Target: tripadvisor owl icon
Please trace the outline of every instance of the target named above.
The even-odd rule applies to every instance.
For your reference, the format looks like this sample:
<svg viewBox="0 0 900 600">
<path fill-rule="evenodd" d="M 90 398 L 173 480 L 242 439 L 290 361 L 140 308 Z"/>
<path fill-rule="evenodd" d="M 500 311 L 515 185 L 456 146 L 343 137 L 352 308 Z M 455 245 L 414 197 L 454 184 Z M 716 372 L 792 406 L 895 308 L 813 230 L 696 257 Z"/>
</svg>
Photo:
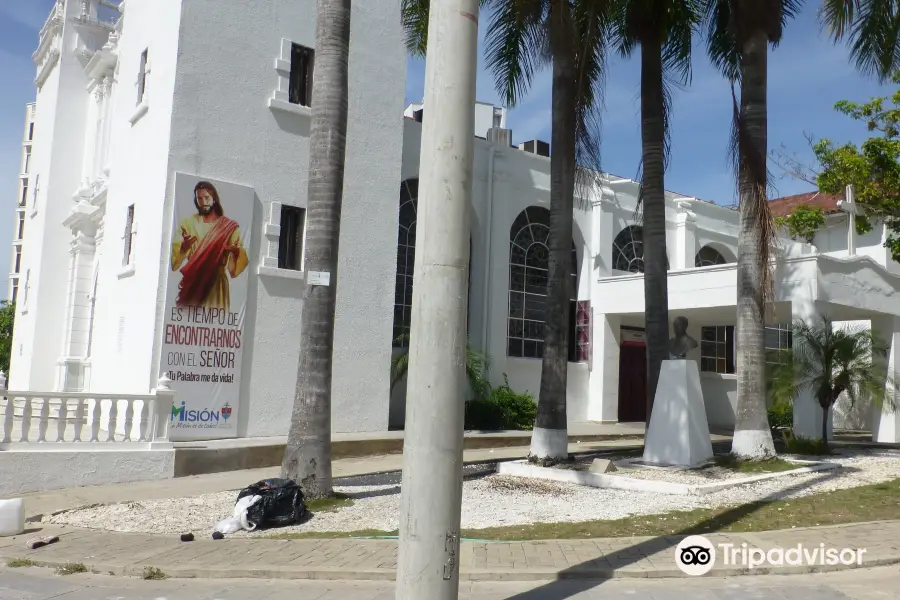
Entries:
<svg viewBox="0 0 900 600">
<path fill-rule="evenodd" d="M 680 541 L 675 550 L 675 561 L 680 570 L 689 576 L 698 576 L 706 574 L 714 567 L 716 559 L 716 550 L 712 543 L 706 538 L 702 536 L 690 536 Z"/>
</svg>

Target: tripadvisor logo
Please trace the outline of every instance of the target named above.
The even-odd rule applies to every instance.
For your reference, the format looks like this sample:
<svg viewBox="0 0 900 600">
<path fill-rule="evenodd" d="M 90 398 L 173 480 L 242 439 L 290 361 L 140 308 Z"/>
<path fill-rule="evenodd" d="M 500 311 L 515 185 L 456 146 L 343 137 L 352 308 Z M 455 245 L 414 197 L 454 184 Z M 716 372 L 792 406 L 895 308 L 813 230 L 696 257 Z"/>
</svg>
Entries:
<svg viewBox="0 0 900 600">
<path fill-rule="evenodd" d="M 777 547 L 766 549 L 751 546 L 745 542 L 739 545 L 731 543 L 722 543 L 715 546 L 704 536 L 689 536 L 680 542 L 675 549 L 675 561 L 680 570 L 690 576 L 704 575 L 712 570 L 719 557 L 721 566 L 755 569 L 764 566 L 820 566 L 851 565 L 862 566 L 866 549 L 845 548 L 841 549 L 826 547 L 823 542 L 817 546 L 805 546 L 801 544 L 787 548 Z"/>
</svg>

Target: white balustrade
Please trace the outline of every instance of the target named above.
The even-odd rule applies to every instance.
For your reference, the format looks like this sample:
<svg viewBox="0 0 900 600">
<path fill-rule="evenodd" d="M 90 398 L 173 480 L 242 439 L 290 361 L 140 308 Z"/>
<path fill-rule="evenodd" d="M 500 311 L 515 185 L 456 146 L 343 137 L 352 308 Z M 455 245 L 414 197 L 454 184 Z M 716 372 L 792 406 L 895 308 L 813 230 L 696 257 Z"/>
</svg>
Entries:
<svg viewBox="0 0 900 600">
<path fill-rule="evenodd" d="M 65 444 L 72 444 L 87 450 L 96 445 L 128 445 L 134 447 L 148 447 L 168 443 L 168 430 L 175 393 L 170 387 L 171 381 L 164 373 L 152 393 L 143 395 L 51 392 L 22 392 L 5 390 L 5 375 L 0 373 L 0 450 L 25 449 L 26 445 L 38 447 Z"/>
</svg>

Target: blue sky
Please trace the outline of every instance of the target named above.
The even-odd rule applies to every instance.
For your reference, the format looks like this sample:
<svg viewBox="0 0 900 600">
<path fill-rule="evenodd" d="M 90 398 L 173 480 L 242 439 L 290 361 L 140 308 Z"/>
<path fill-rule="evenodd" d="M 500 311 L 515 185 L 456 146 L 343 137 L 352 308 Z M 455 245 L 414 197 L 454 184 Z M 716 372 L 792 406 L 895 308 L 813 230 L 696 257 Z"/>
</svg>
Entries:
<svg viewBox="0 0 900 600">
<path fill-rule="evenodd" d="M 835 46 L 819 32 L 815 11 L 818 2 L 807 2 L 808 7 L 787 29 L 785 40 L 770 56 L 769 91 L 769 132 L 770 148 L 784 144 L 792 150 L 810 156 L 803 132 L 840 141 L 862 141 L 867 132 L 833 110 L 834 102 L 843 99 L 863 100 L 887 92 L 874 81 L 857 75 L 848 61 L 844 46 Z M 675 94 L 672 130 L 672 154 L 665 187 L 681 193 L 724 204 L 734 202 L 734 184 L 725 159 L 731 112 L 730 86 L 707 64 L 702 48 L 696 48 L 692 86 Z M 5 83 L 0 99 L 0 180 L 9 224 L 0 226 L 0 264 L 8 265 L 23 128 L 24 105 L 33 99 L 35 70 L 30 57 L 36 46 L 38 33 L 54 0 L 0 0 L 0 71 Z M 612 62 L 607 80 L 602 146 L 603 169 L 626 178 L 636 176 L 640 155 L 639 104 L 639 61 L 616 59 Z M 537 138 L 549 141 L 550 80 L 546 72 L 537 79 L 530 95 L 512 112 L 508 120 L 515 141 Z M 407 101 L 420 101 L 423 94 L 424 62 L 410 58 L 406 91 Z M 497 102 L 492 79 L 480 59 L 477 97 L 481 101 Z M 777 179 L 774 183 L 780 196 L 809 190 L 809 185 L 787 179 Z"/>
</svg>

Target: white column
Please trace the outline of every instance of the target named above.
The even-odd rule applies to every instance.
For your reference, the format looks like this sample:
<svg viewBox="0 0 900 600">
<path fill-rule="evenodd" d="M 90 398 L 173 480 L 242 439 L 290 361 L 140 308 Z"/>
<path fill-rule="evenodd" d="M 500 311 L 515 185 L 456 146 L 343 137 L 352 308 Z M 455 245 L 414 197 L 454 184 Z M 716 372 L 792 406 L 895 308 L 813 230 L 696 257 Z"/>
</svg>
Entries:
<svg viewBox="0 0 900 600">
<path fill-rule="evenodd" d="M 697 250 L 696 243 L 696 215 L 690 209 L 691 201 L 683 199 L 676 199 L 676 250 L 671 267 L 677 269 L 694 268 Z"/>
<path fill-rule="evenodd" d="M 587 420 L 611 423 L 618 422 L 618 405 L 621 316 L 596 313 L 592 315 L 591 366 Z"/>
<path fill-rule="evenodd" d="M 887 357 L 878 359 L 886 364 L 888 395 L 896 402 L 900 401 L 900 396 L 897 392 L 897 387 L 900 383 L 900 318 L 888 315 L 880 315 L 871 319 L 871 327 L 882 343 L 886 344 L 889 348 Z M 881 408 L 872 407 L 872 423 L 873 441 L 884 443 L 900 443 L 900 406 L 893 409 L 887 405 Z"/>
<path fill-rule="evenodd" d="M 794 435 L 812 439 L 821 439 L 823 410 L 816 399 L 813 391 L 805 388 L 795 396 L 793 405 Z M 811 325 L 818 325 L 821 321 L 823 311 L 816 301 L 806 298 L 792 299 L 792 323 L 802 320 Z M 829 410 L 828 419 L 828 434 L 830 440 L 833 436 L 833 410 Z M 795 337 L 794 344 L 799 343 Z"/>
<path fill-rule="evenodd" d="M 84 367 L 91 327 L 91 300 L 96 249 L 96 242 L 93 231 L 86 232 L 78 230 L 70 246 L 70 261 L 69 284 L 66 308 L 66 317 L 63 348 L 58 362 L 57 389 L 70 392 L 74 387 L 79 388 L 83 387 Z"/>
<path fill-rule="evenodd" d="M 108 173 L 110 147 L 111 141 L 112 117 L 114 102 L 114 89 L 111 78 L 108 74 L 104 79 L 103 84 L 105 87 L 105 97 L 102 116 L 103 120 L 101 130 L 101 148 L 99 168 L 101 177 L 106 177 Z"/>
</svg>

